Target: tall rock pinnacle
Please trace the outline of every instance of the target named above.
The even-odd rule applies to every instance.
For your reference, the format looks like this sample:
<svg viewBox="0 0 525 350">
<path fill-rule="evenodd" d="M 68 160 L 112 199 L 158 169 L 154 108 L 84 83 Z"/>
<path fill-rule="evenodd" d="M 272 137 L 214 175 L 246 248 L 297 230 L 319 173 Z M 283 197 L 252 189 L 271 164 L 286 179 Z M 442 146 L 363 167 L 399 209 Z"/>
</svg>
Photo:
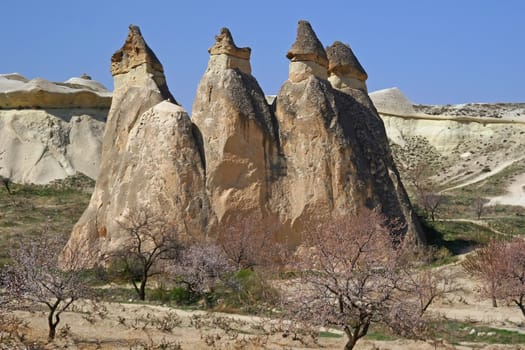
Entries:
<svg viewBox="0 0 525 350">
<path fill-rule="evenodd" d="M 101 258 L 117 250 L 127 234 L 120 224 L 128 215 L 145 214 L 152 215 L 151 219 L 160 219 L 182 234 L 195 235 L 205 234 L 208 223 L 209 204 L 205 191 L 203 160 L 195 134 L 195 128 L 184 108 L 175 104 L 165 82 L 162 66 L 140 34 L 138 27 L 130 26 L 130 32 L 123 47 L 112 57 L 112 71 L 114 75 L 115 89 L 103 139 L 100 172 L 88 207 L 73 229 L 63 259 L 73 258 L 66 253 L 81 250 L 89 258 L 88 265 L 100 262 Z"/>
<path fill-rule="evenodd" d="M 293 81 L 300 81 L 312 74 L 322 79 L 327 79 L 328 58 L 322 44 L 317 37 L 309 22 L 302 20 L 298 22 L 297 36 L 296 40 L 288 52 L 286 57 L 291 60 L 289 76 L 289 79 Z"/>
<path fill-rule="evenodd" d="M 329 74 L 329 80 L 335 88 L 342 90 L 346 88 L 352 88 L 361 90 L 367 92 L 366 82 L 368 75 L 354 54 L 349 45 L 346 45 L 339 41 L 336 41 L 330 46 L 326 50 L 329 62 L 328 70 Z"/>
<path fill-rule="evenodd" d="M 111 60 L 111 72 L 115 80 L 115 90 L 126 89 L 131 85 L 142 85 L 148 81 L 152 80 L 155 84 L 151 88 L 159 92 L 163 101 L 169 99 L 172 103 L 177 103 L 171 94 L 167 86 L 163 67 L 153 51 L 149 47 L 144 39 L 138 26 L 130 25 L 128 35 L 123 46 L 112 55 Z"/>
<path fill-rule="evenodd" d="M 223 28 L 220 35 L 215 37 L 216 43 L 208 50 L 211 54 L 207 68 L 199 84 L 193 106 L 192 120 L 198 127 L 201 132 L 206 159 L 206 186 L 212 209 L 220 227 L 228 224 L 228 220 L 237 215 L 253 215 L 259 218 L 267 216 L 267 203 L 273 156 L 276 152 L 277 139 L 273 114 L 266 102 L 264 94 L 255 78 L 250 74 L 249 65 L 250 49 L 246 48 L 240 49 L 236 47 L 228 29 Z"/>
<path fill-rule="evenodd" d="M 273 193 L 281 202 L 274 201 L 282 222 L 290 223 L 290 236 L 292 240 L 299 240 L 304 230 L 337 215 L 355 213 L 364 207 L 373 208 L 380 205 L 383 214 L 390 219 L 399 219 L 401 223 L 407 225 L 398 234 L 410 233 L 416 240 L 424 241 L 424 236 L 412 213 L 411 206 L 399 180 L 399 176 L 392 158 L 383 124 L 372 105 L 360 102 L 370 100 L 362 90 L 352 89 L 359 98 L 333 88 L 326 78 L 328 63 L 323 49 L 308 22 L 300 21 L 297 40 L 286 57 L 291 58 L 289 79 L 284 83 L 275 99 L 275 114 L 279 127 L 280 144 L 287 174 L 274 183 Z M 352 64 L 348 51 L 336 44 L 336 53 L 332 71 L 345 77 L 358 71 L 348 66 Z M 363 79 L 366 74 L 363 70 L 356 80 Z"/>
</svg>

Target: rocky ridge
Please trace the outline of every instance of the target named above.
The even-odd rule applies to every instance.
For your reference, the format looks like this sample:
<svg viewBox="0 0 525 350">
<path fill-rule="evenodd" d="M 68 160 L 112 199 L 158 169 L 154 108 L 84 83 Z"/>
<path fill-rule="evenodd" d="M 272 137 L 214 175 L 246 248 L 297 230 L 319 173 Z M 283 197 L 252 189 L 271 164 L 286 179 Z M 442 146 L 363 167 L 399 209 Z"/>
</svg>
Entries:
<svg viewBox="0 0 525 350">
<path fill-rule="evenodd" d="M 525 146 L 525 123 L 524 104 L 472 104 L 437 106 L 414 105 L 397 87 L 373 92 L 369 94 L 384 122 L 387 134 L 401 167 L 409 168 L 418 161 L 428 162 L 433 170 L 431 179 L 444 188 L 450 188 L 478 182 L 495 175 L 500 171 L 513 164 L 520 164 L 524 162 L 523 150 Z M 513 176 L 514 181 L 523 184 L 523 174 L 518 173 Z M 523 200 L 520 205 L 525 206 Z"/>
<path fill-rule="evenodd" d="M 165 83 L 162 66 L 147 46 L 137 27 L 131 26 L 125 45 L 112 57 L 112 71 L 115 81 L 115 90 L 104 137 L 100 173 L 88 208 L 73 230 L 68 247 L 89 247 L 92 264 L 118 247 L 124 234 L 118 222 L 131 212 L 144 211 L 163 217 L 181 232 L 190 235 L 213 235 L 225 229 L 239 216 L 252 218 L 253 235 L 278 221 L 276 239 L 298 244 L 303 231 L 335 216 L 358 212 L 363 207 L 379 207 L 387 217 L 400 219 L 405 225 L 399 234 L 407 233 L 419 241 L 426 240 L 415 218 L 393 162 L 382 122 L 364 90 L 347 87 L 335 90 L 327 79 L 329 62 L 325 51 L 308 22 L 300 21 L 296 40 L 287 56 L 291 59 L 289 76 L 270 107 L 250 68 L 250 48 L 237 48 L 228 29 L 222 29 L 209 51 L 211 59 L 198 87 L 191 121 L 182 108 L 176 105 Z"/>
</svg>

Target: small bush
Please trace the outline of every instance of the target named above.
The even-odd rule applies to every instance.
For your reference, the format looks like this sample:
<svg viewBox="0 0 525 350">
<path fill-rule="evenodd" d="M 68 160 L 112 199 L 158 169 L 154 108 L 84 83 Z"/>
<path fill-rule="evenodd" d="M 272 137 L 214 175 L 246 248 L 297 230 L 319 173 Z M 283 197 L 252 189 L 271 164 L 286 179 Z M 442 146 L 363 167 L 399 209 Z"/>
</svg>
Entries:
<svg viewBox="0 0 525 350">
<path fill-rule="evenodd" d="M 222 285 L 214 292 L 214 298 L 220 303 L 222 307 L 237 309 L 250 313 L 258 313 L 266 311 L 276 305 L 279 299 L 278 291 L 270 285 L 268 281 L 259 273 L 250 269 L 242 269 L 234 274 Z"/>
<path fill-rule="evenodd" d="M 152 301 L 158 301 L 164 303 L 174 303 L 178 305 L 190 305 L 195 304 L 199 299 L 186 288 L 177 286 L 170 289 L 162 285 L 158 287 L 149 291 L 149 299 Z"/>
</svg>

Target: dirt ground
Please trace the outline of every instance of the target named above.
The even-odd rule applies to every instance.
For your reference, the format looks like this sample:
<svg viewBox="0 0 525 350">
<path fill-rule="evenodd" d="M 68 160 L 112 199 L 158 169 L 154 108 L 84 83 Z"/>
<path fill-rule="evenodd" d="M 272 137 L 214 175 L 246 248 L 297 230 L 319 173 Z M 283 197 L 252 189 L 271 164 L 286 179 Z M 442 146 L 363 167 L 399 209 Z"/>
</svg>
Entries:
<svg viewBox="0 0 525 350">
<path fill-rule="evenodd" d="M 321 337 L 317 344 L 307 335 L 295 338 L 291 335 L 283 337 L 282 333 L 267 334 L 281 326 L 277 321 L 249 316 L 182 310 L 168 307 L 136 304 L 110 303 L 94 304 L 90 302 L 83 302 L 76 305 L 74 310 L 63 315 L 56 342 L 46 345 L 48 349 L 216 349 L 343 349 L 346 338 Z M 479 299 L 475 293 L 476 283 L 464 273 L 458 263 L 444 267 L 448 274 L 454 275 L 461 290 L 434 304 L 429 311 L 443 315 L 448 319 L 467 321 L 478 321 L 489 326 L 517 331 L 525 333 L 525 319 L 516 307 L 503 305 L 493 309 L 489 301 Z M 494 349 L 525 349 L 525 345 L 488 345 L 478 342 L 471 345 L 454 346 L 444 343 L 405 340 L 385 341 L 373 341 L 364 339 L 359 341 L 356 349 L 370 350 L 389 349 L 408 350 L 423 349 L 471 349 L 475 348 Z M 28 339 L 34 339 L 44 342 L 47 336 L 47 327 L 45 315 L 40 311 L 17 311 L 16 315 L 27 322 Z"/>
</svg>

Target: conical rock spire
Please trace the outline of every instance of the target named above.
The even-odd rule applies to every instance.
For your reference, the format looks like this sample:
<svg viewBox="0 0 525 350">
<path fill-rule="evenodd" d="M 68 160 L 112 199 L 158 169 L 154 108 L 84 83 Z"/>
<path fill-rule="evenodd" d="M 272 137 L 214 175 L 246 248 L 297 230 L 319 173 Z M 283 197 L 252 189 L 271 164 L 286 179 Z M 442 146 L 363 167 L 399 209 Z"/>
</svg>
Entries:
<svg viewBox="0 0 525 350">
<path fill-rule="evenodd" d="M 111 59 L 111 72 L 113 76 L 129 72 L 133 68 L 145 63 L 148 65 L 148 72 L 164 72 L 162 65 L 154 53 L 149 47 L 145 41 L 138 26 L 130 25 L 129 28 L 129 32 L 123 47 L 114 53 Z"/>
<path fill-rule="evenodd" d="M 287 58 L 293 61 L 312 61 L 324 67 L 328 67 L 328 59 L 322 44 L 317 37 L 309 22 L 302 20 L 298 22 L 297 36 L 296 40 L 286 55 Z"/>
<path fill-rule="evenodd" d="M 328 72 L 338 75 L 350 76 L 364 82 L 367 80 L 368 76 L 366 72 L 349 46 L 339 41 L 336 41 L 326 49 L 329 62 L 328 68 Z"/>
<path fill-rule="evenodd" d="M 226 54 L 235 57 L 242 59 L 249 60 L 251 53 L 251 49 L 248 47 L 241 48 L 237 47 L 230 32 L 228 28 L 222 28 L 220 34 L 215 37 L 215 44 L 207 50 L 212 55 Z"/>
<path fill-rule="evenodd" d="M 351 49 L 349 45 L 344 44 L 340 41 L 336 41 L 330 46 L 326 50 L 329 61 L 328 71 L 329 75 L 328 79 L 333 87 L 344 92 L 349 93 L 353 90 L 360 90 L 366 93 L 367 91 L 366 81 L 368 77 L 366 72 Z"/>
</svg>

